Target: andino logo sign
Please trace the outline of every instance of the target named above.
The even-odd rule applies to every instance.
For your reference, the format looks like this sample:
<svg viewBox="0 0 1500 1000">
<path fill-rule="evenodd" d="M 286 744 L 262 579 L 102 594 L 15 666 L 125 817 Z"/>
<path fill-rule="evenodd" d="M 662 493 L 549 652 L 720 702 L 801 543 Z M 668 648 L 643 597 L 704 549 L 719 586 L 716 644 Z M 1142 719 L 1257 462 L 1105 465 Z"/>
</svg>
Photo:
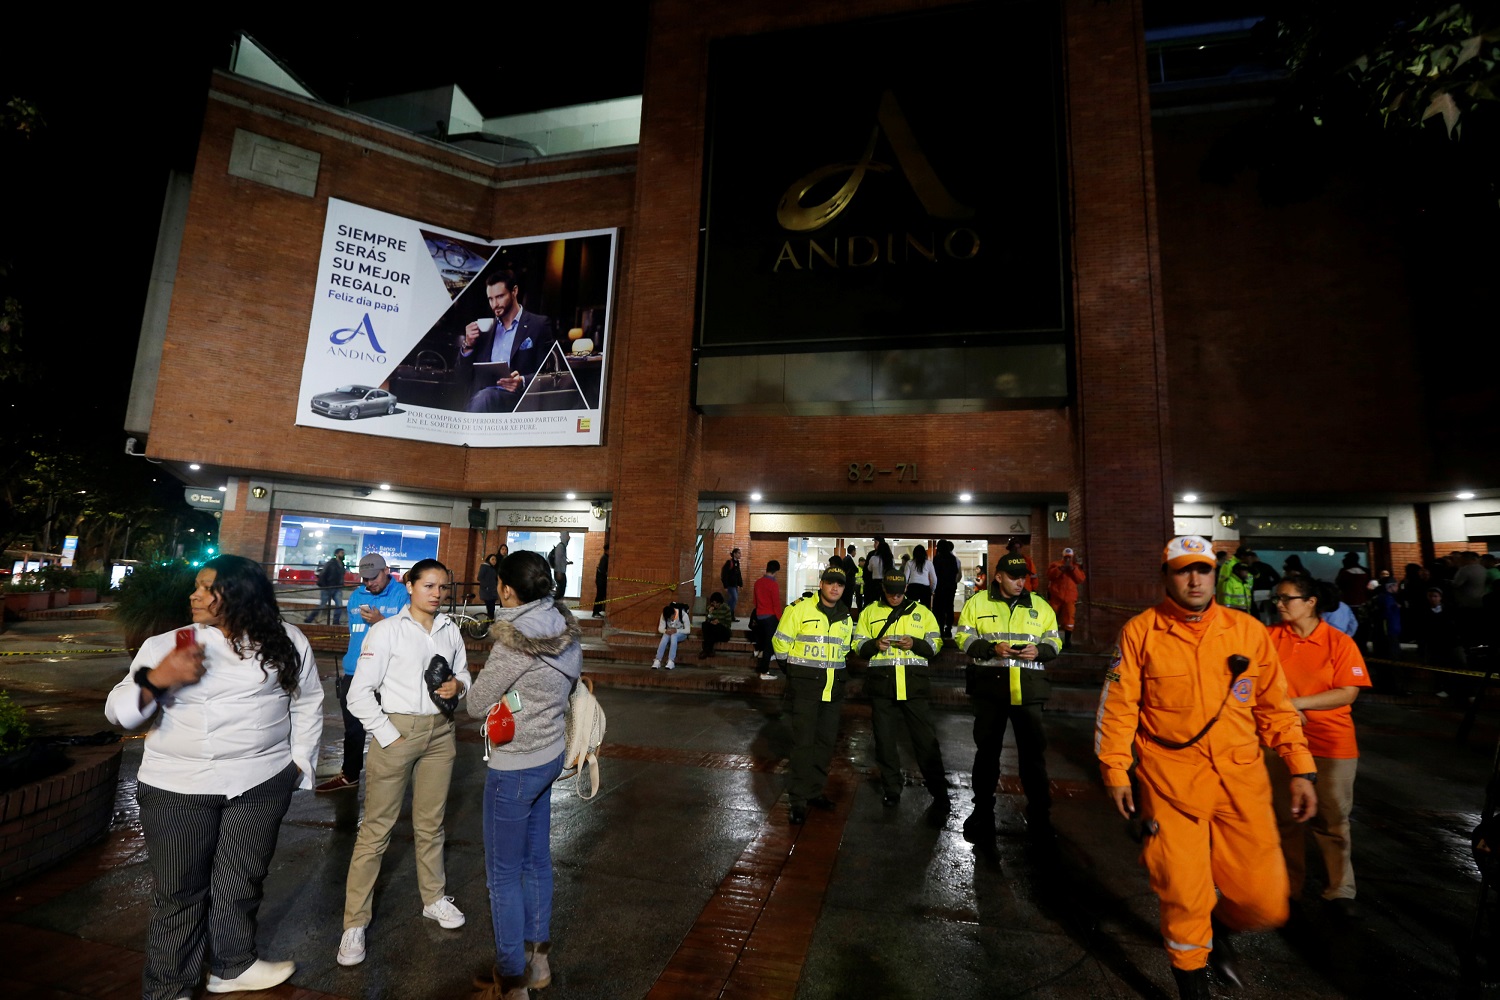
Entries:
<svg viewBox="0 0 1500 1000">
<path fill-rule="evenodd" d="M 369 314 L 365 313 L 361 322 L 355 326 L 334 330 L 329 336 L 331 345 L 327 352 L 331 355 L 364 361 L 371 361 L 381 364 L 387 364 L 385 352 L 379 343 Z M 359 345 L 351 343 L 361 336 L 367 339 L 370 350 L 362 350 Z"/>
<path fill-rule="evenodd" d="M 834 220 L 849 204 L 868 173 L 887 173 L 892 166 L 873 159 L 877 142 L 883 130 L 895 153 L 898 166 L 929 215 L 942 219 L 959 221 L 971 218 L 975 210 L 953 198 L 939 178 L 918 143 L 905 116 L 891 91 L 887 90 L 881 96 L 875 124 L 863 153 L 857 161 L 825 165 L 794 181 L 782 197 L 777 207 L 777 221 L 784 229 L 795 232 L 816 231 Z M 801 204 L 809 191 L 823 179 L 848 173 L 845 183 L 825 201 L 809 206 Z"/>
<path fill-rule="evenodd" d="M 815 232 L 835 220 L 851 203 L 868 174 L 890 174 L 893 166 L 874 159 L 877 142 L 883 133 L 895 155 L 896 166 L 930 217 L 948 222 L 962 222 L 974 218 L 975 209 L 954 197 L 932 167 L 892 91 L 883 91 L 868 142 L 858 160 L 823 165 L 792 182 L 779 201 L 775 216 L 782 229 L 797 233 Z M 835 236 L 825 243 L 809 237 L 804 246 L 785 241 L 771 269 L 777 274 L 785 264 L 790 270 L 867 267 L 881 261 L 898 265 L 918 258 L 936 264 L 940 259 L 967 260 L 979 254 L 980 238 L 974 229 L 962 225 L 945 231 L 913 232 Z M 803 204 L 810 192 L 822 182 L 843 175 L 843 184 L 822 202 Z"/>
</svg>

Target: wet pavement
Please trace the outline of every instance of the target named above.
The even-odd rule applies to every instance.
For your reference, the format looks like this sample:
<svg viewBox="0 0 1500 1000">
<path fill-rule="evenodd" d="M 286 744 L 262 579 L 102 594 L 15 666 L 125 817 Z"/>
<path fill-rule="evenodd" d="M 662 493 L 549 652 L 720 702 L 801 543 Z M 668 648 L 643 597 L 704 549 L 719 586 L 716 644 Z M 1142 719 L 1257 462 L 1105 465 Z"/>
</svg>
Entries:
<svg viewBox="0 0 1500 1000">
<path fill-rule="evenodd" d="M 557 879 L 553 931 L 554 982 L 539 998 L 744 997 L 844 998 L 1175 997 L 1157 929 L 1157 910 L 1132 844 L 1099 788 L 1087 715 L 1048 714 L 1057 841 L 1037 847 L 1025 838 L 1013 746 L 1003 758 L 998 864 L 977 859 L 958 831 L 968 810 L 969 718 L 958 706 L 935 712 L 957 810 L 941 830 L 923 821 L 928 797 L 913 772 L 898 808 L 884 808 L 875 774 L 868 708 L 849 703 L 830 790 L 836 809 L 812 812 L 804 828 L 788 827 L 780 773 L 788 742 L 776 683 L 715 692 L 712 669 L 653 673 L 641 665 L 614 665 L 659 681 L 656 690 L 599 689 L 609 720 L 600 796 L 583 802 L 565 781 L 554 790 L 553 848 Z M 1474 925 L 1480 889 L 1466 840 L 1481 807 L 1500 716 L 1486 704 L 1466 748 L 1454 744 L 1459 707 L 1372 700 L 1355 707 L 1362 752 L 1352 829 L 1363 921 L 1342 923 L 1313 900 L 1299 903 L 1287 929 L 1239 938 L 1245 997 L 1500 996 L 1461 984 L 1460 951 Z M 260 921 L 262 954 L 299 962 L 291 983 L 257 996 L 419 999 L 467 997 L 471 976 L 493 960 L 484 878 L 479 794 L 484 776 L 477 724 L 464 721 L 446 823 L 448 889 L 470 920 L 455 932 L 420 918 L 410 827 L 403 819 L 385 859 L 364 965 L 337 967 L 344 877 L 358 822 L 359 792 L 295 795 L 270 874 Z M 150 884 L 132 798 L 141 742 L 127 741 L 114 825 L 107 840 L 45 874 L 0 893 L 0 939 L 6 942 L 0 997 L 136 997 Z M 0 644 L 0 663 L 0 684 L 29 709 L 38 731 L 84 733 L 103 729 L 102 698 L 129 661 L 122 655 L 67 651 L 120 647 L 107 621 L 14 622 Z M 336 769 L 341 742 L 331 654 L 322 654 L 327 700 L 323 773 Z"/>
</svg>

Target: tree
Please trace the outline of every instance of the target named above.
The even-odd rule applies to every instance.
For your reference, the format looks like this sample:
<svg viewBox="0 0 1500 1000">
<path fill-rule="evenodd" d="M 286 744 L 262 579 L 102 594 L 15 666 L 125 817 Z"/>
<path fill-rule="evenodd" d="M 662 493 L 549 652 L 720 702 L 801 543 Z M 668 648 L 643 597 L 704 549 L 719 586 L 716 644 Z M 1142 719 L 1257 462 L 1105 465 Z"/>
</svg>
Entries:
<svg viewBox="0 0 1500 1000">
<path fill-rule="evenodd" d="M 1264 23 L 1274 30 L 1273 51 L 1290 73 L 1289 100 L 1305 118 L 1320 126 L 1350 127 L 1371 119 L 1390 129 L 1426 129 L 1441 125 L 1443 139 L 1463 144 L 1462 165 L 1467 178 L 1481 185 L 1492 202 L 1500 192 L 1500 51 L 1500 1 L 1451 3 L 1440 0 L 1290 0 L 1278 6 Z"/>
</svg>

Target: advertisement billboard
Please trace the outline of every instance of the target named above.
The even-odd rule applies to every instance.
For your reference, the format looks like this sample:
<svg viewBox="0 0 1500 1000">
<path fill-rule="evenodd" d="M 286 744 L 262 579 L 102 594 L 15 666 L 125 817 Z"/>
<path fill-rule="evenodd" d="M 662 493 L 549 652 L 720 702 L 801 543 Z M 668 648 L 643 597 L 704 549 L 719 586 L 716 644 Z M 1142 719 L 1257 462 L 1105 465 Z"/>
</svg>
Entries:
<svg viewBox="0 0 1500 1000">
<path fill-rule="evenodd" d="M 330 198 L 295 423 L 352 433 L 479 447 L 594 445 L 602 443 L 602 411 L 614 281 L 617 229 L 595 230 L 496 241 L 459 233 Z"/>
</svg>

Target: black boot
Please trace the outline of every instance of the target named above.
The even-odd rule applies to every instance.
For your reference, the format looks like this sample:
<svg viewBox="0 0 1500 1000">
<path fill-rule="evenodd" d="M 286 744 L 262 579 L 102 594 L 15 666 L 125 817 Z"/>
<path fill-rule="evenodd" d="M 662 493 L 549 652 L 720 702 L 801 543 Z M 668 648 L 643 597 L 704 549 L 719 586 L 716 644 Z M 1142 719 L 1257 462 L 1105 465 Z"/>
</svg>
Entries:
<svg viewBox="0 0 1500 1000">
<path fill-rule="evenodd" d="M 1179 969 L 1174 967 L 1172 971 L 1177 984 L 1181 1000 L 1210 1000 L 1211 996 L 1209 985 L 1209 973 L 1206 967 L 1191 971 Z"/>
<path fill-rule="evenodd" d="M 1243 985 L 1239 970 L 1237 953 L 1231 941 L 1231 934 L 1224 925 L 1215 920 L 1212 925 L 1213 931 L 1213 944 L 1209 959 L 1209 964 L 1217 975 L 1230 986 L 1239 987 Z"/>
</svg>

